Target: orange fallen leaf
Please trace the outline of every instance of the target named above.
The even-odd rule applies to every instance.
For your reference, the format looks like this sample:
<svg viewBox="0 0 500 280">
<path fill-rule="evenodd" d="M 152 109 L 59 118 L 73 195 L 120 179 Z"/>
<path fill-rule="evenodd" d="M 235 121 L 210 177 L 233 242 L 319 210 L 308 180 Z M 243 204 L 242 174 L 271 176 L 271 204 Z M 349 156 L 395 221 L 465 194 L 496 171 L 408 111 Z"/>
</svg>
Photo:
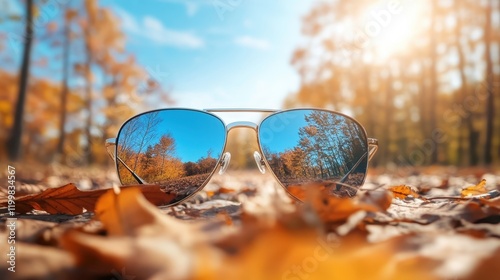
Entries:
<svg viewBox="0 0 500 280">
<path fill-rule="evenodd" d="M 107 232 L 107 236 L 101 236 L 74 230 L 68 231 L 61 239 L 61 245 L 74 256 L 78 265 L 84 269 L 91 269 L 101 274 L 107 274 L 112 270 L 121 271 L 125 268 L 128 275 L 142 279 L 185 279 L 189 276 L 194 256 L 204 245 L 198 244 L 205 239 L 203 234 L 196 234 L 198 228 L 194 225 L 185 223 L 163 214 L 153 205 L 147 201 L 141 192 L 139 187 L 125 189 L 116 195 L 111 189 L 96 202 L 96 216 L 102 223 Z"/>
<path fill-rule="evenodd" d="M 486 180 L 484 179 L 482 179 L 478 184 L 474 186 L 470 186 L 465 188 L 461 190 L 461 196 L 464 197 L 469 197 L 471 196 L 483 194 L 487 192 L 487 190 L 485 186 L 486 184 Z"/>
<path fill-rule="evenodd" d="M 117 195 L 110 191 L 97 201 L 96 212 L 107 231 L 107 237 L 72 230 L 63 236 L 61 245 L 74 256 L 80 269 L 93 271 L 100 274 L 105 274 L 112 270 L 121 271 L 125 268 L 126 274 L 137 279 L 264 279 L 365 279 L 432 279 L 431 272 L 417 259 L 402 259 L 393 256 L 401 248 L 403 239 L 394 239 L 387 242 L 373 245 L 355 236 L 329 243 L 319 235 L 315 227 L 287 227 L 279 223 L 265 227 L 250 222 L 242 231 L 254 233 L 250 241 L 241 243 L 240 249 L 235 252 L 224 251 L 206 237 L 201 228 L 164 215 L 155 207 L 146 201 L 138 189 L 128 189 Z M 358 203 L 352 199 L 339 199 L 340 201 Z M 371 201 L 387 201 L 372 196 Z M 375 210 L 378 205 L 371 205 Z M 358 202 L 368 205 L 368 202 Z"/>
<path fill-rule="evenodd" d="M 39 210 L 48 212 L 50 214 L 64 214 L 75 215 L 82 214 L 85 208 L 88 211 L 93 212 L 98 198 L 109 190 L 100 190 L 82 191 L 77 188 L 74 184 L 70 183 L 61 187 L 48 189 L 36 195 L 27 195 L 15 199 L 15 211 L 21 213 L 26 213 L 32 210 Z M 163 205 L 172 201 L 176 196 L 173 194 L 169 194 L 162 191 L 160 186 L 154 185 L 138 185 L 141 191 L 149 201 L 156 205 Z M 9 202 L 7 200 L 0 201 L 0 206 L 7 207 Z M 134 186 L 121 187 L 121 189 L 126 189 Z"/>
<path fill-rule="evenodd" d="M 214 191 L 207 191 L 207 194 L 209 198 L 214 196 L 216 194 L 224 194 L 233 193 L 237 192 L 233 189 L 226 188 L 224 187 L 220 187 L 218 190 Z"/>
<path fill-rule="evenodd" d="M 388 192 L 384 191 L 378 191 L 374 192 L 369 192 L 359 197 L 351 198 L 346 198 L 348 197 L 341 198 L 333 196 L 329 196 L 325 197 L 324 193 L 320 192 L 313 198 L 312 203 L 314 208 L 323 222 L 339 222 L 344 221 L 353 214 L 359 211 L 376 212 L 385 211 L 391 204 L 392 198 Z"/>
<path fill-rule="evenodd" d="M 414 279 L 435 279 L 424 263 L 414 258 L 398 259 L 393 256 L 401 246 L 403 239 L 395 239 L 374 245 L 364 241 L 358 236 L 328 241 L 321 237 L 314 228 L 288 228 L 278 224 L 269 228 L 263 229 L 251 241 L 246 243 L 236 254 L 224 255 L 221 264 L 210 267 L 205 264 L 207 261 L 198 264 L 194 279 L 240 279 L 244 280 L 259 279 L 267 280 L 276 279 Z M 215 262 L 212 257 L 211 262 Z"/>
<path fill-rule="evenodd" d="M 416 198 L 420 198 L 420 195 L 416 192 L 409 186 L 405 185 L 397 185 L 399 186 L 394 186 L 389 188 L 389 192 L 390 190 L 394 196 L 395 197 L 400 199 L 404 199 L 408 197 L 410 195 Z"/>
</svg>

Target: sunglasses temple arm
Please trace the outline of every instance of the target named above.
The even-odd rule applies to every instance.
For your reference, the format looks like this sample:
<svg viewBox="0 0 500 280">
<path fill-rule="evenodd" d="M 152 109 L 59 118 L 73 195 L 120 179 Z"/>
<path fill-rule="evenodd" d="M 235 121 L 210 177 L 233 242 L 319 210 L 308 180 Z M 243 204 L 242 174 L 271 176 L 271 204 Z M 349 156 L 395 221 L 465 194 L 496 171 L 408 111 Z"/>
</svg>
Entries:
<svg viewBox="0 0 500 280">
<path fill-rule="evenodd" d="M 369 138 L 368 141 L 369 148 L 367 153 L 365 153 L 348 172 L 344 176 L 340 181 L 342 183 L 346 182 L 345 181 L 348 177 L 359 165 L 366 156 L 368 156 L 368 160 L 372 160 L 371 159 L 375 154 L 378 149 L 378 141 L 377 139 Z"/>
<path fill-rule="evenodd" d="M 112 138 L 106 140 L 105 144 L 108 154 L 113 160 L 116 164 L 116 160 L 118 160 L 132 175 L 136 181 L 140 184 L 148 184 L 148 183 L 135 173 L 124 161 L 113 152 L 112 153 L 110 147 L 115 147 L 116 145 L 116 139 Z"/>
<path fill-rule="evenodd" d="M 368 144 L 369 148 L 368 155 L 368 160 L 370 161 L 373 157 L 377 151 L 378 149 L 378 140 L 373 138 L 368 138 Z"/>
<path fill-rule="evenodd" d="M 345 181 L 348 177 L 359 165 L 362 161 L 368 154 L 368 153 L 369 152 L 365 153 L 364 154 L 356 163 L 344 176 L 340 181 L 342 183 L 346 182 Z"/>
</svg>

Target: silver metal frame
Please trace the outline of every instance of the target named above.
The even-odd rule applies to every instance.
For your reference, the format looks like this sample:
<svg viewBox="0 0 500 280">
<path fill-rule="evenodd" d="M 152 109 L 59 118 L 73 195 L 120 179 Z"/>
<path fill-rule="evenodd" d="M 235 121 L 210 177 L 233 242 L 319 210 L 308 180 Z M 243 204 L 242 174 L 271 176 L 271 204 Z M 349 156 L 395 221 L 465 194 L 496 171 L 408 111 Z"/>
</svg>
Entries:
<svg viewBox="0 0 500 280">
<path fill-rule="evenodd" d="M 316 108 L 297 108 L 285 110 L 269 109 L 243 108 L 213 108 L 200 110 L 188 108 L 167 108 L 143 112 L 130 118 L 123 123 L 118 132 L 116 138 L 112 138 L 106 139 L 105 143 L 106 149 L 110 157 L 114 160 L 118 174 L 118 162 L 122 163 L 125 167 L 133 176 L 137 180 L 139 184 L 147 184 L 147 182 L 145 181 L 126 165 L 117 155 L 117 140 L 123 126 L 131 120 L 141 115 L 157 111 L 174 110 L 184 110 L 202 112 L 211 115 L 220 120 L 225 127 L 225 135 L 224 146 L 221 155 L 217 161 L 215 168 L 199 188 L 190 195 L 179 201 L 169 205 L 169 206 L 173 206 L 182 202 L 188 199 L 202 189 L 209 181 L 218 168 L 220 168 L 227 144 L 228 135 L 229 131 L 235 128 L 251 128 L 257 133 L 257 137 L 259 152 L 262 156 L 263 154 L 259 136 L 259 132 L 260 124 L 266 119 L 276 114 L 290 111 L 301 110 L 312 110 L 323 111 L 337 114 L 352 120 L 361 127 L 367 142 L 368 152 L 364 155 L 368 157 L 368 163 L 372 158 L 378 149 L 378 140 L 373 138 L 368 138 L 364 126 L 352 117 L 336 111 Z M 243 112 L 254 113 L 268 113 L 269 115 L 264 118 L 258 124 L 253 122 L 245 121 L 239 121 L 230 123 L 226 125 L 224 121 L 218 116 L 212 113 L 245 113 Z M 301 200 L 289 193 L 287 189 L 279 180 L 270 167 L 265 157 L 262 157 L 262 161 L 277 181 L 285 190 L 290 196 L 300 201 Z M 114 146 L 114 155 L 109 149 Z M 259 165 L 259 170 L 263 171 Z M 364 184 L 365 177 L 361 185 Z"/>
</svg>

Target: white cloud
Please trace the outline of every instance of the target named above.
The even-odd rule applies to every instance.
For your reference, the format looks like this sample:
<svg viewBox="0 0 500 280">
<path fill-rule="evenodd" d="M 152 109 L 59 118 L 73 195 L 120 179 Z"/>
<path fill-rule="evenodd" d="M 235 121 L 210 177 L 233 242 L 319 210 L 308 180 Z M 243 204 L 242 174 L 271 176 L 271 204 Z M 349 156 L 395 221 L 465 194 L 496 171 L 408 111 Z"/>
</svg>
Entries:
<svg viewBox="0 0 500 280">
<path fill-rule="evenodd" d="M 204 42 L 203 39 L 189 32 L 176 30 L 165 27 L 159 19 L 151 16 L 145 16 L 142 20 L 142 22 L 138 22 L 131 14 L 122 9 L 115 9 L 122 22 L 123 26 L 125 30 L 136 35 L 144 37 L 160 45 L 172 46 L 182 48 L 200 48 L 204 46 Z"/>
<path fill-rule="evenodd" d="M 235 44 L 245 47 L 257 49 L 262 50 L 267 50 L 271 48 L 271 44 L 266 40 L 253 37 L 249 36 L 241 36 L 234 39 Z"/>
</svg>

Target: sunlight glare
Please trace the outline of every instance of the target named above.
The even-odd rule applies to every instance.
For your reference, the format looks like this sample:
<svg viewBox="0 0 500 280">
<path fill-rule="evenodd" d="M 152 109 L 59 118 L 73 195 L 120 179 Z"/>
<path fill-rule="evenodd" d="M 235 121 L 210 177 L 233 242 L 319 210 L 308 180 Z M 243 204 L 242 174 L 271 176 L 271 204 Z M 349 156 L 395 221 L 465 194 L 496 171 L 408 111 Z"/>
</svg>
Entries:
<svg viewBox="0 0 500 280">
<path fill-rule="evenodd" d="M 371 29 L 379 32 L 374 32 L 370 38 L 370 42 L 375 47 L 377 60 L 381 61 L 385 61 L 394 56 L 409 50 L 417 39 L 416 37 L 423 23 L 421 21 L 425 3 L 424 1 L 395 1 L 400 4 L 398 12 L 394 13 L 384 4 L 388 1 L 381 1 L 382 5 L 379 4 L 367 10 L 367 15 L 369 19 L 368 23 L 373 25 L 378 24 L 378 29 Z"/>
</svg>

